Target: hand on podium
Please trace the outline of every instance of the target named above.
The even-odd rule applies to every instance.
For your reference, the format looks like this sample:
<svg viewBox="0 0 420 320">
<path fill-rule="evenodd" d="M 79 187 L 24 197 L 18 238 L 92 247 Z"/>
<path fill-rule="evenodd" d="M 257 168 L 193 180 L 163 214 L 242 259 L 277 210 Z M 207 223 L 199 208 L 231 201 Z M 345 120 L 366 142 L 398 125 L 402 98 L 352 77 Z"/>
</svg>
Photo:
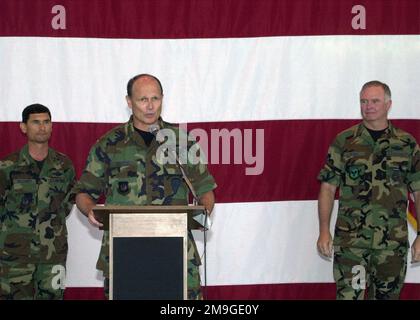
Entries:
<svg viewBox="0 0 420 320">
<path fill-rule="evenodd" d="M 103 227 L 103 224 L 101 223 L 97 220 L 96 221 L 94 213 L 91 209 L 88 214 L 88 220 L 90 224 L 99 228 Z"/>
</svg>

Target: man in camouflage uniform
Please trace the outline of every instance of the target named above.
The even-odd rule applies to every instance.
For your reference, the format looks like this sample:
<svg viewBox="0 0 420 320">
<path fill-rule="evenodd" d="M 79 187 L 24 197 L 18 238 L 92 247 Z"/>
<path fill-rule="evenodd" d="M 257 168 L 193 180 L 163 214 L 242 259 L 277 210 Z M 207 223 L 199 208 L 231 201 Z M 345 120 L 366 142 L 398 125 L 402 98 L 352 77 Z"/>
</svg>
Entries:
<svg viewBox="0 0 420 320">
<path fill-rule="evenodd" d="M 387 85 L 378 81 L 370 81 L 363 86 L 360 95 L 362 123 L 339 133 L 329 149 L 326 163 L 318 178 L 321 182 L 319 205 L 320 233 L 317 246 L 321 255 L 331 258 L 334 245 L 334 276 L 337 286 L 336 299 L 364 299 L 366 288 L 369 299 L 398 299 L 404 282 L 407 266 L 408 236 L 406 215 L 408 191 L 414 194 L 417 213 L 420 213 L 420 149 L 414 138 L 409 134 L 393 126 L 388 119 L 388 112 L 392 103 L 390 90 Z M 334 240 L 332 240 L 329 228 L 335 193 L 339 187 L 339 205 Z M 420 261 L 420 238 L 418 235 L 412 246 L 412 261 Z"/>
<path fill-rule="evenodd" d="M 163 121 L 160 117 L 162 105 L 163 91 L 159 80 L 153 76 L 145 74 L 134 76 L 127 84 L 127 94 L 126 98 L 128 105 L 132 110 L 132 115 L 128 122 L 115 128 L 100 138 L 90 151 L 85 169 L 74 190 L 77 194 L 76 203 L 80 211 L 86 215 L 93 226 L 102 226 L 94 217 L 92 210 L 101 194 L 105 194 L 107 205 L 188 205 L 188 187 L 184 182 L 180 171 L 175 164 L 164 164 L 156 158 L 159 145 L 153 134 L 149 132 L 149 127 L 157 125 L 162 129 L 172 130 L 178 138 L 180 128 Z M 206 165 L 202 162 L 195 165 L 188 163 L 185 168 L 200 201 L 210 213 L 214 204 L 214 195 L 212 190 L 216 187 L 213 177 L 208 173 Z M 200 260 L 191 231 L 189 231 L 188 252 L 188 299 L 202 299 L 199 271 Z M 103 271 L 105 279 L 104 284 L 106 297 L 109 292 L 109 233 L 105 231 L 97 264 L 97 268 Z"/>
<path fill-rule="evenodd" d="M 64 286 L 65 266 L 67 254 L 67 231 L 65 221 L 66 217 L 71 211 L 72 203 L 67 200 L 67 196 L 74 184 L 75 173 L 71 160 L 64 155 L 48 147 L 48 143 L 52 130 L 51 115 L 49 109 L 42 105 L 34 104 L 25 108 L 22 114 L 21 130 L 27 137 L 27 143 L 20 151 L 13 153 L 0 161 L 0 299 L 62 299 Z"/>
</svg>

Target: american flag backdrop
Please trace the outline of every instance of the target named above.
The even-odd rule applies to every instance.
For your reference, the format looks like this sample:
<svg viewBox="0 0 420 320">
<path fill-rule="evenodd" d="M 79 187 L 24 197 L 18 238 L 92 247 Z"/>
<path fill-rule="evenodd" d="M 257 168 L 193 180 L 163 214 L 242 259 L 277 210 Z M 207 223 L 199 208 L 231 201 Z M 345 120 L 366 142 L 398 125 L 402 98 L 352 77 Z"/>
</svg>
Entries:
<svg viewBox="0 0 420 320">
<path fill-rule="evenodd" d="M 50 0 L 0 0 L 0 158 L 19 148 L 26 142 L 18 127 L 23 107 L 36 102 L 44 104 L 51 108 L 54 125 L 51 145 L 71 158 L 80 177 L 89 149 L 100 136 L 117 124 L 127 121 L 130 113 L 125 101 L 125 89 L 128 79 L 139 73 L 151 73 L 161 80 L 164 90 L 163 118 L 167 121 L 187 124 L 189 130 L 202 129 L 209 137 L 207 145 L 209 168 L 217 181 L 216 204 L 207 244 L 207 283 L 209 299 L 334 299 L 335 295 L 332 273 L 332 262 L 320 258 L 316 250 L 318 231 L 317 204 L 318 184 L 316 177 L 323 164 L 329 144 L 337 133 L 358 122 L 360 118 L 358 93 L 363 83 L 376 79 L 389 84 L 393 94 L 393 105 L 390 116 L 394 124 L 409 132 L 420 142 L 420 2 L 416 0 L 374 0 L 370 1 L 334 0 L 121 0 L 63 0 L 59 2 Z M 89 225 L 84 217 L 74 208 L 68 219 L 69 243 L 66 299 L 102 299 L 102 278 L 95 265 L 100 246 L 101 233 Z M 403 298 L 420 299 L 420 267 L 410 264 L 410 257 Z M 222 130 L 231 134 L 230 145 L 226 141 L 217 145 L 211 134 Z M 196 232 L 199 249 L 203 252 L 203 236 Z M 410 228 L 410 244 L 415 237 L 414 228 Z"/>
</svg>

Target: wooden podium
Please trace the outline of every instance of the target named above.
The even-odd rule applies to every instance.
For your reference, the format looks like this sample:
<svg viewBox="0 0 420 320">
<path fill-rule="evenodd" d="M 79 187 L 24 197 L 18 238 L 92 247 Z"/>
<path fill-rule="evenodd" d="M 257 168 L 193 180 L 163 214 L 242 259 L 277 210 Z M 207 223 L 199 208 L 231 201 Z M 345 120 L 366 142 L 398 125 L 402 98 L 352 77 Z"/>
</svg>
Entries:
<svg viewBox="0 0 420 320">
<path fill-rule="evenodd" d="M 194 218 L 203 213 L 204 206 L 109 206 L 95 206 L 93 210 L 97 220 L 104 224 L 103 230 L 109 230 L 109 273 L 110 277 L 109 298 L 116 300 L 178 300 L 187 299 L 187 257 L 188 229 L 196 229 L 202 227 Z"/>
</svg>

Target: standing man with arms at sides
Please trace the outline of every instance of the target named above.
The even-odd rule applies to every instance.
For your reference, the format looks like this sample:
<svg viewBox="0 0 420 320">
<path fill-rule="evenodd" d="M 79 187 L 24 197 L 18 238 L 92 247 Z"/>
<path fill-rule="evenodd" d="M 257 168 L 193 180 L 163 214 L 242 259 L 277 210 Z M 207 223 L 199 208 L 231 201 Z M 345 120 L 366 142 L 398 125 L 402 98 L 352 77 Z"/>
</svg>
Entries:
<svg viewBox="0 0 420 320">
<path fill-rule="evenodd" d="M 414 138 L 409 134 L 398 128 L 394 127 L 388 119 L 388 113 L 392 103 L 390 90 L 387 85 L 378 81 L 371 81 L 363 85 L 360 95 L 362 122 L 338 134 L 329 149 L 326 163 L 318 177 L 321 182 L 318 205 L 319 213 L 320 231 L 317 246 L 321 255 L 331 257 L 334 244 L 334 260 L 333 267 L 337 290 L 336 295 L 337 299 L 363 299 L 367 288 L 368 299 L 399 299 L 401 289 L 404 283 L 407 267 L 408 236 L 407 223 L 407 197 L 409 192 L 414 195 L 418 224 L 420 229 L 420 149 Z M 333 242 L 329 229 L 336 188 L 339 188 L 339 203 L 338 214 Z M 411 247 L 412 262 L 420 262 L 420 236 L 417 236 Z"/>
<path fill-rule="evenodd" d="M 90 151 L 85 169 L 74 190 L 77 194 L 76 203 L 80 211 L 87 216 L 90 223 L 96 227 L 102 226 L 95 218 L 92 210 L 101 194 L 105 194 L 107 205 L 188 205 L 188 188 L 182 179 L 181 171 L 174 165 L 161 164 L 157 161 L 156 152 L 159 146 L 153 133 L 148 132 L 151 126 L 159 126 L 159 128 L 173 130 L 178 138 L 180 128 L 176 126 L 163 121 L 160 116 L 162 108 L 163 90 L 160 82 L 156 77 L 146 74 L 141 74 L 130 79 L 127 85 L 127 93 L 126 100 L 133 113 L 128 122 L 113 129 L 97 141 Z M 189 163 L 185 165 L 187 173 L 201 203 L 210 214 L 214 205 L 214 195 L 212 190 L 216 187 L 215 181 L 209 173 L 205 164 L 201 162 L 195 165 Z M 192 234 L 189 229 L 188 236 L 188 299 L 202 299 L 199 271 L 200 260 Z M 105 278 L 104 285 L 105 293 L 108 298 L 109 291 L 109 233 L 105 231 L 97 264 L 97 268 L 103 272 Z"/>
<path fill-rule="evenodd" d="M 64 155 L 52 149 L 48 145 L 52 130 L 51 114 L 48 108 L 39 104 L 34 104 L 25 108 L 22 113 L 22 122 L 19 127 L 27 137 L 27 144 L 19 151 L 13 153 L 0 161 L 0 299 L 63 299 L 65 268 L 68 247 L 67 242 L 67 232 L 65 219 L 70 212 L 73 204 L 68 197 L 75 181 L 75 171 L 70 159 Z"/>
</svg>

